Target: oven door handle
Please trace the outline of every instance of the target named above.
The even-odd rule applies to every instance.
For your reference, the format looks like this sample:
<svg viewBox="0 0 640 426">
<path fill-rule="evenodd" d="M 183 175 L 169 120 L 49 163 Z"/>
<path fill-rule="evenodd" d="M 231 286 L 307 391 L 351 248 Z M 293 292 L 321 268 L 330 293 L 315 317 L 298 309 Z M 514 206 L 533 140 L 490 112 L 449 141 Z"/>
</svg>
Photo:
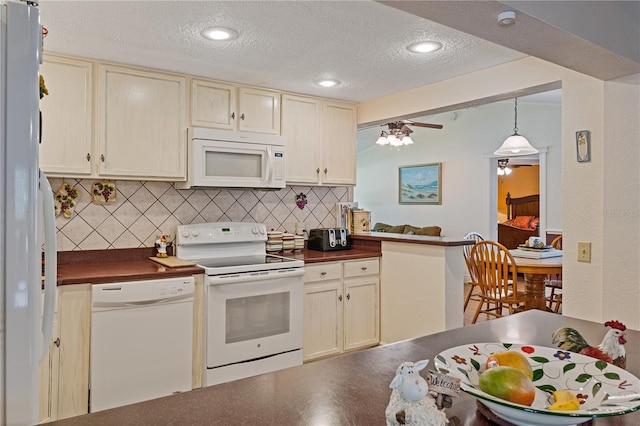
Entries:
<svg viewBox="0 0 640 426">
<path fill-rule="evenodd" d="M 209 276 L 207 277 L 209 285 L 222 285 L 240 282 L 250 282 L 295 277 L 304 275 L 304 268 L 300 267 L 298 268 L 293 268 L 273 270 L 265 271 L 247 272 L 241 273 Z"/>
</svg>

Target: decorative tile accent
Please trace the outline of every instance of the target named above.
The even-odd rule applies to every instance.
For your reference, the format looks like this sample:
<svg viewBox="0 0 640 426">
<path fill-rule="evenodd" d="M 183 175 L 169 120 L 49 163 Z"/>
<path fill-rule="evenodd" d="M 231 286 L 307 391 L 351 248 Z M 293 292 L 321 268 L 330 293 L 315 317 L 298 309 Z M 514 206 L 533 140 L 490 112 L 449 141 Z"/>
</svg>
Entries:
<svg viewBox="0 0 640 426">
<path fill-rule="evenodd" d="M 121 248 L 153 247 L 157 235 L 164 233 L 174 236 L 176 225 L 183 224 L 222 221 L 242 221 L 263 223 L 270 229 L 294 232 L 296 222 L 304 222 L 306 229 L 335 226 L 334 210 L 336 202 L 353 201 L 353 189 L 346 187 L 307 187 L 301 186 L 287 187 L 277 191 L 242 189 L 202 189 L 176 190 L 173 183 L 161 182 L 117 181 L 118 196 L 115 204 L 98 205 L 90 203 L 90 189 L 95 179 L 72 180 L 68 179 L 64 181 L 75 186 L 81 194 L 72 219 L 56 218 L 58 251 Z M 295 193 L 307 193 L 308 203 L 302 211 L 295 205 Z M 63 184 L 63 179 L 50 178 L 51 187 L 58 188 Z"/>
</svg>

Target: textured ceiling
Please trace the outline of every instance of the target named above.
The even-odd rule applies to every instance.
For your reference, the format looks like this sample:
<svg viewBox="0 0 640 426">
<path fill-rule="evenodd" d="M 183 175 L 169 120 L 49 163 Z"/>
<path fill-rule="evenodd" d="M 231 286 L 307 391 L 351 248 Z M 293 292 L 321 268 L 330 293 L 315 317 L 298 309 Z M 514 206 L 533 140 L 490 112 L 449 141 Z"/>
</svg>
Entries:
<svg viewBox="0 0 640 426">
<path fill-rule="evenodd" d="M 92 0 L 76 1 L 40 0 L 41 20 L 49 31 L 44 45 L 45 51 L 158 69 L 285 91 L 361 102 L 519 59 L 531 55 L 603 80 L 626 78 L 632 83 L 640 84 L 640 1 L 427 1 L 172 1 L 104 1 Z M 208 26 L 225 26 L 238 31 L 239 37 L 233 41 L 218 43 L 205 40 L 198 33 Z M 410 43 L 427 39 L 443 42 L 443 50 L 430 54 L 414 54 L 405 49 Z M 530 14 L 518 10 L 516 24 L 506 27 L 498 25 L 497 15 L 502 11 L 519 7 Z M 338 79 L 343 83 L 333 88 L 320 88 L 313 83 L 324 78 Z M 620 54 L 625 46 L 632 54 Z M 596 35 L 587 40 L 587 32 Z"/>
<path fill-rule="evenodd" d="M 45 51 L 153 68 L 286 91 L 360 102 L 519 59 L 526 55 L 414 15 L 371 1 L 68 1 L 41 0 L 40 5 L 42 22 L 49 32 L 44 45 Z M 204 40 L 198 33 L 207 26 L 222 26 L 235 29 L 240 35 L 235 41 L 219 43 Z M 405 49 L 411 42 L 432 38 L 443 43 L 443 50 L 430 54 L 414 54 Z M 325 78 L 335 78 L 343 83 L 333 88 L 319 88 L 313 82 Z"/>
</svg>

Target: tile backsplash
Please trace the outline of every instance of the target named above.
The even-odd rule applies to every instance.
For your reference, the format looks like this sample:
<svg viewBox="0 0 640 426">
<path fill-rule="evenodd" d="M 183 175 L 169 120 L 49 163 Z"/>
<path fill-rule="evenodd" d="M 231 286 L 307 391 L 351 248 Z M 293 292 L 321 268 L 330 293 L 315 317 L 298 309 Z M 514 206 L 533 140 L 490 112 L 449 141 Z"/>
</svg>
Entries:
<svg viewBox="0 0 640 426">
<path fill-rule="evenodd" d="M 263 223 L 270 229 L 294 232 L 296 223 L 304 222 L 305 229 L 335 226 L 335 203 L 353 200 L 353 189 L 348 187 L 315 187 L 291 186 L 275 191 L 265 191 L 246 189 L 201 189 L 177 190 L 171 182 L 133 181 L 116 181 L 116 202 L 111 204 L 96 204 L 91 202 L 91 186 L 97 180 L 82 180 L 49 178 L 54 193 L 65 183 L 75 186 L 79 193 L 74 212 L 69 219 L 59 215 L 56 219 L 58 251 L 122 248 L 153 247 L 156 237 L 163 233 L 174 236 L 177 224 L 226 221 L 239 221 Z M 306 193 L 308 203 L 302 210 L 297 207 L 295 199 L 300 192 Z"/>
</svg>

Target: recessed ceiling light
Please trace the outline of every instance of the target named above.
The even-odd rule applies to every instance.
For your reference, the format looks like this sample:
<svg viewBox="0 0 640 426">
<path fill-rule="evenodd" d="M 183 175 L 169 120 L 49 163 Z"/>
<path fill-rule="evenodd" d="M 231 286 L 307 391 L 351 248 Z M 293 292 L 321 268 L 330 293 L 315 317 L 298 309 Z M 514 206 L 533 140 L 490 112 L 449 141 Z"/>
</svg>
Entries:
<svg viewBox="0 0 640 426">
<path fill-rule="evenodd" d="M 325 87 L 332 87 L 338 85 L 340 82 L 337 80 L 329 79 L 325 79 L 327 80 L 321 80 L 316 83 L 318 85 Z"/>
<path fill-rule="evenodd" d="M 202 36 L 210 40 L 223 41 L 228 41 L 234 39 L 238 36 L 237 32 L 231 29 L 219 27 L 212 27 L 204 29 L 201 33 Z"/>
<path fill-rule="evenodd" d="M 415 53 L 426 53 L 436 51 L 443 47 L 442 43 L 435 41 L 423 41 L 417 42 L 412 44 L 407 47 L 407 49 Z"/>
</svg>

